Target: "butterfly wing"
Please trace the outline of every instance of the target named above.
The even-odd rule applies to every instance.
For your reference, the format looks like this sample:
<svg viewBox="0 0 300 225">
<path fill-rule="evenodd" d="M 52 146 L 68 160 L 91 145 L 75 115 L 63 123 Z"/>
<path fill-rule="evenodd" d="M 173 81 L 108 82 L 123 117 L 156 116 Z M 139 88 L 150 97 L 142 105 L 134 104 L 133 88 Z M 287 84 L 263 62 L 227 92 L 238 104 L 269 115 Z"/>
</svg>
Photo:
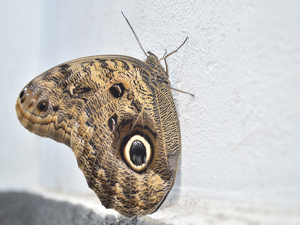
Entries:
<svg viewBox="0 0 300 225">
<path fill-rule="evenodd" d="M 22 90 L 16 104 L 17 115 L 20 121 L 28 130 L 44 137 L 49 137 L 70 146 L 76 156 L 79 167 L 83 172 L 90 188 L 93 189 L 105 207 L 115 209 L 122 214 L 128 217 L 152 213 L 159 207 L 169 192 L 174 183 L 180 152 L 180 138 L 179 123 L 171 91 L 167 86 L 168 82 L 167 76 L 161 66 L 154 65 L 126 56 L 92 56 L 71 61 L 50 69 L 33 80 Z"/>
</svg>

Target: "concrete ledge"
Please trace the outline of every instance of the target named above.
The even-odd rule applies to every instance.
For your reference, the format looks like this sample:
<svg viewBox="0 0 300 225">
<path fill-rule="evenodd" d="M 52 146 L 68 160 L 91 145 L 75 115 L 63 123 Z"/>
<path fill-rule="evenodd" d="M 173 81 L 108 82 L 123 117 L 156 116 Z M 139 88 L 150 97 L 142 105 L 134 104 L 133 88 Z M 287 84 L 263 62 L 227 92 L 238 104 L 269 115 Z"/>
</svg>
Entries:
<svg viewBox="0 0 300 225">
<path fill-rule="evenodd" d="M 250 225 L 257 225 L 261 224 L 266 225 L 280 225 L 284 224 L 295 225 L 300 225 L 300 208 L 294 206 L 274 205 L 267 205 L 260 203 L 246 203 L 229 201 L 224 199 L 209 199 L 201 198 L 201 200 L 183 200 L 171 205 L 167 202 L 156 212 L 150 215 L 129 219 L 122 216 L 112 209 L 106 209 L 102 206 L 98 199 L 88 195 L 83 196 L 52 192 L 43 192 L 35 194 L 24 192 L 0 192 L 0 224 L 7 225 L 28 225 L 48 225 L 52 224 L 59 225 L 92 225 L 113 224 L 156 225 L 171 224 L 175 225 L 188 224 L 202 224 L 217 225 L 221 224 Z"/>
<path fill-rule="evenodd" d="M 3 225 L 9 224 L 18 225 L 48 225 L 52 224 L 59 225 L 66 225 L 70 224 L 75 225 L 87 225 L 118 224 L 133 224 L 137 225 L 142 224 L 146 225 L 165 224 L 146 217 L 129 219 L 121 216 L 107 215 L 102 216 L 93 210 L 81 205 L 63 201 L 48 199 L 42 196 L 24 192 L 2 192 L 0 195 L 0 224 Z"/>
</svg>

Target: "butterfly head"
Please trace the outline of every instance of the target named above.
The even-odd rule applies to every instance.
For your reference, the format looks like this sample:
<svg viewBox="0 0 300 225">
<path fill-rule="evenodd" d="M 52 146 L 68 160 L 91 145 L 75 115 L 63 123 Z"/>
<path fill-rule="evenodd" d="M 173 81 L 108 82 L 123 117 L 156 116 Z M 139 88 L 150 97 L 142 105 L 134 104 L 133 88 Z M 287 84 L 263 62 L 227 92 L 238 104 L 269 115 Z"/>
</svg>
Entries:
<svg viewBox="0 0 300 225">
<path fill-rule="evenodd" d="M 161 66 L 159 67 L 163 68 L 160 63 L 158 57 L 154 54 L 152 52 L 148 51 L 147 54 L 148 52 L 146 63 L 152 67 L 154 67 Z"/>
</svg>

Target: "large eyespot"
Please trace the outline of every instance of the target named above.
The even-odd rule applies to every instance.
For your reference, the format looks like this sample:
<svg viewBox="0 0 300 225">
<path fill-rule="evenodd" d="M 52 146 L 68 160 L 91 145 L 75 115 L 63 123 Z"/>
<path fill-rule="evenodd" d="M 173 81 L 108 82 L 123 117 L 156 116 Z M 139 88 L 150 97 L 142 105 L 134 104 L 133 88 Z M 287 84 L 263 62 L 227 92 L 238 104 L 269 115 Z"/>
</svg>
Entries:
<svg viewBox="0 0 300 225">
<path fill-rule="evenodd" d="M 121 83 L 116 83 L 118 84 L 114 84 L 112 87 L 111 86 L 109 90 L 112 95 L 116 98 L 119 98 L 123 96 L 125 89 L 124 85 Z"/>
<path fill-rule="evenodd" d="M 132 169 L 137 172 L 143 172 L 148 166 L 151 160 L 152 156 L 152 152 L 153 150 L 151 145 L 148 140 L 143 137 L 140 135 L 136 134 L 129 139 L 125 145 L 123 145 L 121 151 L 123 151 L 123 157 L 127 165 Z"/>
<path fill-rule="evenodd" d="M 43 100 L 39 102 L 37 106 L 37 107 L 40 112 L 43 112 L 47 110 L 48 108 L 48 101 L 47 100 Z"/>
</svg>

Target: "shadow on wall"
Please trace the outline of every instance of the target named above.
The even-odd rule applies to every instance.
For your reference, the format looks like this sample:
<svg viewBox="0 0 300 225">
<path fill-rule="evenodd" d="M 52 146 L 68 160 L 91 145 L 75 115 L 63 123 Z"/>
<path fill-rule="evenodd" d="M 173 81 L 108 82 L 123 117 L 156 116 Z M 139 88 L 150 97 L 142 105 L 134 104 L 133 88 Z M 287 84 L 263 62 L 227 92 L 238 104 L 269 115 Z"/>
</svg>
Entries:
<svg viewBox="0 0 300 225">
<path fill-rule="evenodd" d="M 0 224 L 29 225 L 40 225 L 61 224 L 66 225 L 70 224 L 75 225 L 80 225 L 84 224 L 87 225 L 91 224 L 95 225 L 114 224 L 132 224 L 137 225 L 141 224 L 145 225 L 164 224 L 146 216 L 146 217 L 128 219 L 122 216 L 117 217 L 110 215 L 103 217 L 98 214 L 91 209 L 88 209 L 83 206 L 69 203 L 70 202 L 63 202 L 47 199 L 41 196 L 29 193 L 21 192 L 4 192 L 0 194 Z"/>
</svg>

